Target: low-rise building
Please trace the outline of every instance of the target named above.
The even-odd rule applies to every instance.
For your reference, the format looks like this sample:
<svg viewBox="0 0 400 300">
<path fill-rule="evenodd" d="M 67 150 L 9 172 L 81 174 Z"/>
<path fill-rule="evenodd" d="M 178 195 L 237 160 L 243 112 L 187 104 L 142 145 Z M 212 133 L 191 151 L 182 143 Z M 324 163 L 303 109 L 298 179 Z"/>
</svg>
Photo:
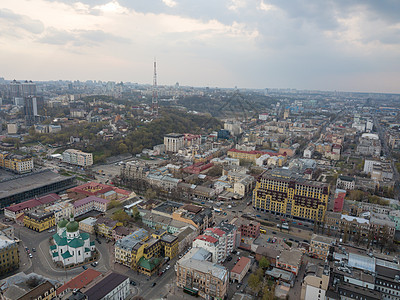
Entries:
<svg viewBox="0 0 400 300">
<path fill-rule="evenodd" d="M 251 259 L 247 257 L 241 257 L 239 260 L 232 269 L 230 273 L 230 279 L 239 283 L 241 283 L 243 279 L 247 273 L 251 266 Z"/>
<path fill-rule="evenodd" d="M 111 240 L 113 239 L 113 231 L 117 226 L 121 226 L 123 225 L 122 223 L 112 219 L 105 217 L 99 217 L 96 222 L 96 226 L 97 234 Z"/>
<path fill-rule="evenodd" d="M 54 226 L 55 225 L 55 221 L 54 212 L 47 212 L 43 210 L 32 210 L 32 211 L 25 213 L 24 222 L 24 226 L 38 232 L 41 232 L 50 228 Z"/>
<path fill-rule="evenodd" d="M 116 300 L 127 299 L 130 294 L 130 281 L 128 276 L 117 273 L 112 272 L 108 272 L 105 276 L 100 276 L 93 280 L 92 283 L 82 290 L 81 291 L 85 296 L 87 300 L 95 299 L 99 299 Z"/>
<path fill-rule="evenodd" d="M 102 273 L 96 270 L 90 268 L 79 274 L 58 288 L 57 288 L 56 292 L 57 296 L 61 299 L 66 298 L 75 290 L 75 291 L 83 288 L 88 285 L 96 278 L 102 275 Z"/>
<path fill-rule="evenodd" d="M 356 182 L 354 177 L 346 176 L 341 176 L 338 176 L 336 187 L 339 189 L 350 190 L 354 190 L 355 188 L 355 184 Z"/>
<path fill-rule="evenodd" d="M 18 298 L 18 300 L 30 300 L 34 299 L 41 300 L 51 300 L 55 298 L 56 296 L 56 289 L 54 285 L 48 281 L 45 281 L 45 282 L 39 285 L 21 297 Z"/>
<path fill-rule="evenodd" d="M 229 274 L 228 270 L 223 266 L 207 261 L 209 255 L 206 250 L 199 248 L 192 248 L 185 256 L 178 260 L 175 267 L 176 275 L 176 282 L 177 286 L 189 292 L 194 295 L 198 295 L 203 298 L 208 299 L 224 299 L 227 293 Z"/>
<path fill-rule="evenodd" d="M 334 238 L 327 237 L 315 234 L 313 234 L 311 238 L 311 244 L 310 242 L 309 252 L 310 256 L 312 256 L 319 259 L 326 260 L 331 249 L 331 248 L 336 241 Z"/>
<path fill-rule="evenodd" d="M 0 235 L 0 275 L 3 275 L 8 273 L 16 269 L 18 269 L 19 265 L 19 256 L 18 243 L 14 240 L 6 236 Z"/>
<path fill-rule="evenodd" d="M 72 215 L 70 214 L 75 215 L 74 205 L 72 203 L 68 202 L 60 202 L 44 208 L 45 211 L 50 212 L 54 212 L 55 222 L 56 223 L 57 223 L 63 219 L 67 219 Z"/>
<path fill-rule="evenodd" d="M 93 217 L 89 217 L 79 222 L 79 228 L 80 230 L 88 233 L 93 234 L 95 233 L 95 227 L 97 219 Z"/>
<path fill-rule="evenodd" d="M 283 250 L 277 258 L 276 261 L 276 267 L 285 270 L 289 271 L 297 275 L 299 271 L 302 262 L 303 252 L 299 250 L 295 249 L 291 250 Z"/>
</svg>

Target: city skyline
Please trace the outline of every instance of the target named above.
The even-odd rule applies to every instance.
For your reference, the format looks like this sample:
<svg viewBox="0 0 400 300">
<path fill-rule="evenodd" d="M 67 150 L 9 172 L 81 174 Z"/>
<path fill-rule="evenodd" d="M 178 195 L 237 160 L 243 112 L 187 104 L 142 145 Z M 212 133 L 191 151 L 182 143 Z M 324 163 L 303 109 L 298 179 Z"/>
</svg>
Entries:
<svg viewBox="0 0 400 300">
<path fill-rule="evenodd" d="M 93 80 L 134 82 L 152 84 L 152 63 L 156 56 L 160 85 L 172 85 L 179 81 L 180 85 L 231 88 L 293 88 L 301 90 L 316 90 L 399 93 L 400 65 L 399 36 L 400 18 L 396 12 L 400 10 L 400 5 L 389 1 L 357 1 L 350 4 L 344 1 L 322 3 L 315 1 L 295 1 L 287 4 L 276 1 L 202 1 L 201 5 L 193 1 L 160 0 L 143 2 L 137 1 L 84 0 L 80 1 L 22 0 L 5 0 L 0 10 L 2 75 L 8 79 L 57 80 Z"/>
</svg>

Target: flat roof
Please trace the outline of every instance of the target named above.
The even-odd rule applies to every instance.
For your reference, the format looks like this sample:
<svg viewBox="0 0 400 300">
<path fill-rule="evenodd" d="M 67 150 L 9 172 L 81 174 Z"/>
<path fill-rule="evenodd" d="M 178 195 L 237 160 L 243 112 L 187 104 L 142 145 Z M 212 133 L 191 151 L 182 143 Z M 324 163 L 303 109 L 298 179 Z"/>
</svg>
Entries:
<svg viewBox="0 0 400 300">
<path fill-rule="evenodd" d="M 101 299 L 112 291 L 122 283 L 126 280 L 128 279 L 128 277 L 124 275 L 116 273 L 111 273 L 92 287 L 85 292 L 85 294 L 88 298 L 90 300 L 94 300 Z"/>
<path fill-rule="evenodd" d="M 38 172 L 23 175 L 0 181 L 0 199 L 24 192 L 29 191 L 33 189 L 42 187 L 54 183 L 69 179 L 76 176 L 65 176 L 55 173 L 50 170 L 46 170 Z"/>
</svg>

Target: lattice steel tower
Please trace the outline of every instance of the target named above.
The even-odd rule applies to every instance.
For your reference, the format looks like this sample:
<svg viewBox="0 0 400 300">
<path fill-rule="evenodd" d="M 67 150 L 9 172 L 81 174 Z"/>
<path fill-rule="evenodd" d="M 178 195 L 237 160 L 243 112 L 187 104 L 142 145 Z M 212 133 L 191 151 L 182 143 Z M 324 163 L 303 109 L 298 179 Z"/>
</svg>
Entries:
<svg viewBox="0 0 400 300">
<path fill-rule="evenodd" d="M 154 67 L 153 84 L 152 103 L 152 115 L 157 117 L 158 115 L 158 100 L 157 81 L 157 76 L 156 61 L 154 61 Z"/>
</svg>

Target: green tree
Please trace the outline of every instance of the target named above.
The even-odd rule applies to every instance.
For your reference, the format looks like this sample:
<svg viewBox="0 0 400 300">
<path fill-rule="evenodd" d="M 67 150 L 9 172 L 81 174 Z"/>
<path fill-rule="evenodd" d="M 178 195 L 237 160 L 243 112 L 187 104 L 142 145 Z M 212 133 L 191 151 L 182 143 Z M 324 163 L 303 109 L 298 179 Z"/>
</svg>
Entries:
<svg viewBox="0 0 400 300">
<path fill-rule="evenodd" d="M 249 287 L 256 293 L 259 291 L 260 291 L 261 287 L 262 287 L 260 278 L 256 273 L 255 275 L 254 273 L 250 275 L 248 282 Z"/>
<path fill-rule="evenodd" d="M 269 267 L 270 265 L 270 263 L 268 259 L 264 257 L 262 257 L 259 262 L 259 264 L 260 268 L 265 269 Z"/>
<path fill-rule="evenodd" d="M 130 216 L 123 210 L 121 209 L 117 211 L 112 215 L 112 219 L 116 221 L 121 222 L 125 225 L 130 218 Z"/>
<path fill-rule="evenodd" d="M 135 221 L 141 220 L 141 216 L 139 211 L 137 207 L 135 205 L 132 209 L 132 217 L 133 217 Z"/>
</svg>

